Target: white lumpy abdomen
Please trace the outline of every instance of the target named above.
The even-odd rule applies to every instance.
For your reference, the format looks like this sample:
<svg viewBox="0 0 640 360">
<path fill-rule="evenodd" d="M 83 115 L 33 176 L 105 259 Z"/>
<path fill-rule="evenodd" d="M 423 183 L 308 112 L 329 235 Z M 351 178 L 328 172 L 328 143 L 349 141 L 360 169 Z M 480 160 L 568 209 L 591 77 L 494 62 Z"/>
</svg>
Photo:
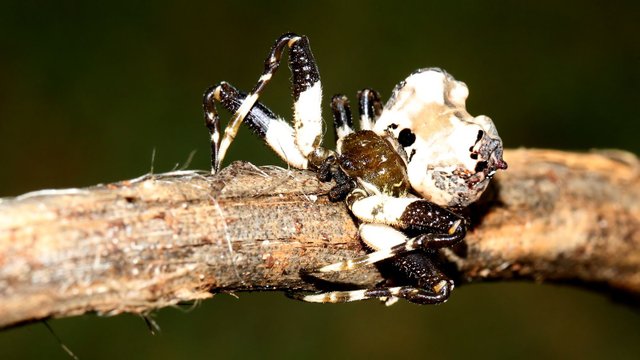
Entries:
<svg viewBox="0 0 640 360">
<path fill-rule="evenodd" d="M 487 161 L 488 167 L 495 166 L 489 159 L 483 159 L 478 152 L 481 147 L 495 149 L 496 157 L 502 165 L 502 144 L 491 118 L 484 116 L 473 117 L 466 111 L 465 104 L 468 93 L 467 86 L 440 69 L 424 69 L 413 74 L 397 87 L 374 128 L 379 135 L 390 130 L 397 138 L 402 130 L 409 129 L 416 135 L 414 143 L 404 147 L 408 160 L 407 168 L 409 180 L 414 191 L 420 194 L 423 198 L 443 206 L 458 207 L 465 206 L 478 199 L 487 186 L 490 179 L 489 171 L 478 170 L 478 162 Z"/>
</svg>

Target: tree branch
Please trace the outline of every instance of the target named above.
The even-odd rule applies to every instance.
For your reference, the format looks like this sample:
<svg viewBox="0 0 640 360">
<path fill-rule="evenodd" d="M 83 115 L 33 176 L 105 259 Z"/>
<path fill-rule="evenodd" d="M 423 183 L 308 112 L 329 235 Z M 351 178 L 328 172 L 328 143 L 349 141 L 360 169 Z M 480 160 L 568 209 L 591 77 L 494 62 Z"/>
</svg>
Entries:
<svg viewBox="0 0 640 360">
<path fill-rule="evenodd" d="M 143 312 L 180 302 L 207 298 L 216 292 L 257 290 L 316 289 L 316 285 L 300 279 L 299 269 L 315 267 L 365 253 L 345 204 L 329 202 L 325 195 L 331 184 L 319 183 L 310 172 L 234 163 L 216 176 L 190 171 L 146 176 L 137 179 L 83 189 L 46 190 L 0 201 L 0 328 L 50 317 L 61 317 L 93 312 L 110 315 L 125 312 Z M 573 153 L 548 150 L 510 150 L 504 155 L 510 166 L 508 171 L 498 175 L 491 191 L 469 210 L 474 224 L 462 247 L 444 253 L 456 268 L 459 283 L 490 279 L 530 278 L 539 281 L 576 281 L 639 296 L 640 288 L 640 163 L 634 155 L 625 152 Z M 371 287 L 383 280 L 375 266 L 341 275 L 331 280 Z"/>
</svg>

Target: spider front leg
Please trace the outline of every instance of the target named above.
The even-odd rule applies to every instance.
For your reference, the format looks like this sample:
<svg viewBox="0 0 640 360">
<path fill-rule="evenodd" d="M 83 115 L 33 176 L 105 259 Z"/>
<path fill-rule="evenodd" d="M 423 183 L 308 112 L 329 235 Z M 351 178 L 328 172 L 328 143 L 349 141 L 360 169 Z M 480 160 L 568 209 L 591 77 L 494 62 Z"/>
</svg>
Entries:
<svg viewBox="0 0 640 360">
<path fill-rule="evenodd" d="M 307 164 L 307 158 L 301 153 L 296 144 L 294 131 L 285 120 L 278 117 L 270 110 L 260 102 L 256 102 L 244 118 L 244 121 L 254 133 L 264 140 L 281 158 L 293 167 L 304 168 Z M 218 142 L 220 134 L 219 127 L 220 119 L 215 104 L 219 103 L 227 110 L 232 113 L 237 112 L 246 101 L 248 95 L 239 91 L 225 81 L 212 87 L 205 92 L 203 104 L 205 115 L 205 123 L 211 135 L 212 163 L 212 173 L 218 172 L 221 158 L 219 154 Z"/>
<path fill-rule="evenodd" d="M 268 124 L 250 124 L 250 127 L 259 127 L 264 129 L 262 136 L 270 147 L 292 166 L 304 169 L 308 167 L 307 157 L 320 146 L 322 134 L 321 101 L 322 94 L 319 73 L 306 37 L 288 33 L 277 39 L 266 60 L 264 71 L 250 93 L 243 96 L 242 102 L 237 106 L 228 106 L 229 102 L 225 103 L 222 84 L 207 91 L 204 97 L 204 106 L 206 122 L 211 134 L 213 172 L 217 172 L 231 143 L 236 135 L 241 123 L 247 118 L 262 92 L 277 70 L 285 47 L 289 48 L 289 63 L 293 74 L 292 79 L 292 89 L 294 100 L 294 131 L 284 120 L 273 117 Z M 219 102 L 234 114 L 220 140 L 219 117 L 215 110 L 215 102 Z"/>
</svg>

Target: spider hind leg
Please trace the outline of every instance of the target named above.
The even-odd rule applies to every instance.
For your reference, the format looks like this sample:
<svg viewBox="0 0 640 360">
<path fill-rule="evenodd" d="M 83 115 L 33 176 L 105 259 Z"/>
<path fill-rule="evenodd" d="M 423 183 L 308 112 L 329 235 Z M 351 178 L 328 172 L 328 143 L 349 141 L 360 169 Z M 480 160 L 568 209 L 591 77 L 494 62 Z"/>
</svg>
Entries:
<svg viewBox="0 0 640 360">
<path fill-rule="evenodd" d="M 454 225 L 455 229 L 450 233 L 423 233 L 411 238 L 407 237 L 404 233 L 384 224 L 362 224 L 359 230 L 359 234 L 361 238 L 369 247 L 375 250 L 363 256 L 327 265 L 316 269 L 306 270 L 308 274 L 319 273 L 324 273 L 355 270 L 364 266 L 371 265 L 387 259 L 396 257 L 419 250 L 428 252 L 450 246 L 460 241 L 464 235 L 461 224 Z"/>
<path fill-rule="evenodd" d="M 304 301 L 313 302 L 344 302 L 376 298 L 384 300 L 389 304 L 396 298 L 403 298 L 411 302 L 422 304 L 435 304 L 445 302 L 453 289 L 453 283 L 438 268 L 436 264 L 437 250 L 454 245 L 464 237 L 466 230 L 463 218 L 447 210 L 425 200 L 409 198 L 399 198 L 376 195 L 359 199 L 352 203 L 352 211 L 360 219 L 372 222 L 361 224 L 359 233 L 362 240 L 375 251 L 361 257 L 327 265 L 317 269 L 306 271 L 307 274 L 335 272 L 352 270 L 386 260 L 396 268 L 402 277 L 409 280 L 414 284 L 396 287 L 383 287 L 364 290 L 331 292 L 322 294 L 302 295 L 295 297 Z M 418 234 L 412 238 L 408 237 L 405 232 Z"/>
<path fill-rule="evenodd" d="M 374 251 L 359 258 L 346 260 L 310 271 L 318 273 L 351 270 L 393 257 L 417 250 L 428 251 L 452 246 L 461 241 L 466 233 L 466 223 L 464 218 L 446 209 L 425 200 L 413 198 L 400 198 L 383 195 L 376 195 L 365 197 L 360 197 L 355 194 L 346 199 L 352 212 L 358 219 L 365 222 L 359 228 L 360 238 Z M 418 234 L 413 237 L 408 237 L 405 233 Z"/>
<path fill-rule="evenodd" d="M 453 282 L 446 277 L 438 268 L 431 254 L 416 252 L 391 260 L 391 264 L 407 279 L 414 283 L 410 285 L 387 287 L 379 287 L 367 289 L 344 291 L 337 291 L 314 294 L 302 293 L 292 293 L 287 296 L 306 302 L 327 303 L 340 303 L 371 299 L 377 298 L 391 305 L 397 297 L 418 304 L 439 304 L 447 301 L 454 287 Z"/>
</svg>

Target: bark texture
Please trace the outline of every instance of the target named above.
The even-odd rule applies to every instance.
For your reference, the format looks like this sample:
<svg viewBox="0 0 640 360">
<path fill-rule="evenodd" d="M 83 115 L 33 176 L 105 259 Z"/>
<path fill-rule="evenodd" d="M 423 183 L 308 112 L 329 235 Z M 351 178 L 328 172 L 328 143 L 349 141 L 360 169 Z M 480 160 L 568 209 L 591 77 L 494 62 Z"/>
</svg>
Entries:
<svg viewBox="0 0 640 360">
<path fill-rule="evenodd" d="M 318 266 L 364 254 L 355 225 L 344 204 L 328 202 L 326 194 L 331 185 L 317 182 L 313 173 L 270 167 L 256 167 L 247 163 L 234 163 L 217 175 L 187 171 L 145 176 L 137 179 L 82 189 L 46 190 L 0 200 L 0 328 L 45 318 L 69 316 L 92 312 L 109 315 L 124 312 L 141 313 L 172 304 L 211 297 L 213 293 L 229 291 L 317 289 L 318 284 L 299 277 L 299 269 Z M 615 290 L 635 299 L 640 293 L 640 163 L 634 155 L 617 151 L 582 153 L 520 149 L 505 152 L 509 170 L 499 174 L 481 201 L 468 209 L 473 226 L 461 247 L 445 251 L 459 284 L 489 279 L 529 278 L 538 281 L 578 282 L 603 290 Z M 371 287 L 384 279 L 374 266 L 333 277 L 329 280 Z"/>
</svg>

